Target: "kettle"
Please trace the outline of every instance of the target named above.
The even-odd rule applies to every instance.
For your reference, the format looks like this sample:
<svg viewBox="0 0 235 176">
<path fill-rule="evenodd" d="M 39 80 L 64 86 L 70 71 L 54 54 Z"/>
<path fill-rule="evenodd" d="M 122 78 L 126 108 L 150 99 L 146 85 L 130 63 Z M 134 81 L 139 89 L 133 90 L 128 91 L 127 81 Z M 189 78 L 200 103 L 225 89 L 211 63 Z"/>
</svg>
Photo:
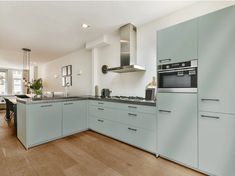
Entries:
<svg viewBox="0 0 235 176">
<path fill-rule="evenodd" d="M 108 89 L 102 89 L 101 93 L 101 97 L 104 98 L 110 97 L 110 95 L 112 91 Z"/>
</svg>

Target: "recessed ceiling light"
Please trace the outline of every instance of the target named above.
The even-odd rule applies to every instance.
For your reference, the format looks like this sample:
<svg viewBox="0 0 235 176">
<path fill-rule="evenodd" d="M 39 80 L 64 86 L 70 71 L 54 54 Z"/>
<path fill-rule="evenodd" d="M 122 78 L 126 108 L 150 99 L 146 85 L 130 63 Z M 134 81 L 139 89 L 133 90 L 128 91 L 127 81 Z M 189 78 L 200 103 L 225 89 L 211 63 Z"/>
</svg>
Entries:
<svg viewBox="0 0 235 176">
<path fill-rule="evenodd" d="M 81 27 L 85 29 L 91 27 L 87 24 L 83 23 L 81 26 L 83 26 Z"/>
</svg>

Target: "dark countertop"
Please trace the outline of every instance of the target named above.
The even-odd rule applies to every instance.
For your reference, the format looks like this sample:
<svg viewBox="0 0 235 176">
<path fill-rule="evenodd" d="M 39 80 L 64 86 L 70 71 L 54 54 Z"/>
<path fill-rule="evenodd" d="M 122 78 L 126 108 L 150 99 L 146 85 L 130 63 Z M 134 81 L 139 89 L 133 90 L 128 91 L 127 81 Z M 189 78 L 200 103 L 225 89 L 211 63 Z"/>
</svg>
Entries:
<svg viewBox="0 0 235 176">
<path fill-rule="evenodd" d="M 127 100 L 111 98 L 104 98 L 92 96 L 70 96 L 72 97 L 68 97 L 44 98 L 39 99 L 29 98 L 17 98 L 17 102 L 25 104 L 41 104 L 46 103 L 63 102 L 71 101 L 88 100 L 93 100 L 104 101 L 111 102 L 124 103 L 140 105 L 152 106 L 156 106 L 156 101 L 137 100 Z"/>
</svg>

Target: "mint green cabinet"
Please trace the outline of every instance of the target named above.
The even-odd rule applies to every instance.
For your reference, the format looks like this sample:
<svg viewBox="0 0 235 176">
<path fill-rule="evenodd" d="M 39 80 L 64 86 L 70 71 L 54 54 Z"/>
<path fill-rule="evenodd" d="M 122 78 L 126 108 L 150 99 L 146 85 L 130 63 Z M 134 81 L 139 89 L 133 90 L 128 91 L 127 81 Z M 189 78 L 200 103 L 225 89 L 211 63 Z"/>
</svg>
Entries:
<svg viewBox="0 0 235 176">
<path fill-rule="evenodd" d="M 234 136 L 235 132 L 235 115 L 231 115 L 218 113 L 204 112 L 200 112 L 199 117 L 199 169 L 214 175 L 221 176 L 230 176 L 234 175 L 235 171 L 234 162 L 235 164 L 235 140 Z"/>
<path fill-rule="evenodd" d="M 197 132 L 198 134 L 197 125 L 197 94 L 170 93 L 158 93 L 157 97 L 158 107 L 158 128 L 157 126 L 158 134 L 158 149 L 160 156 L 162 156 L 194 168 L 198 168 L 198 160 L 197 158 L 198 154 L 197 141 L 198 137 Z"/>
<path fill-rule="evenodd" d="M 198 78 L 199 109 L 201 111 L 208 111 L 215 112 L 230 113 L 235 114 L 235 102 L 234 104 L 235 92 L 234 90 L 235 86 L 235 77 L 234 79 L 235 71 L 235 19 L 234 21 L 235 13 L 235 6 L 233 6 L 228 8 L 203 16 L 199 18 L 199 26 L 198 53 L 199 57 Z"/>
<path fill-rule="evenodd" d="M 106 102 L 94 101 L 90 101 L 89 106 L 89 128 L 93 130 L 116 139 L 148 151 L 156 154 L 156 107 L 137 105 L 120 103 Z"/>
<path fill-rule="evenodd" d="M 171 63 L 185 61 L 197 59 L 197 20 L 199 19 L 194 19 L 189 21 L 175 25 L 159 31 L 157 33 L 157 50 L 158 64 Z"/>
<path fill-rule="evenodd" d="M 62 133 L 61 129 L 62 127 L 62 107 L 61 103 L 46 103 L 44 104 L 33 104 L 27 105 L 27 127 L 26 125 L 27 131 L 27 147 L 32 146 L 52 140 L 61 137 Z"/>
<path fill-rule="evenodd" d="M 62 132 L 63 136 L 73 134 L 78 132 L 83 131 L 87 129 L 87 107 L 87 101 L 85 100 L 83 101 L 74 101 L 64 102 L 62 103 L 63 111 Z"/>
</svg>

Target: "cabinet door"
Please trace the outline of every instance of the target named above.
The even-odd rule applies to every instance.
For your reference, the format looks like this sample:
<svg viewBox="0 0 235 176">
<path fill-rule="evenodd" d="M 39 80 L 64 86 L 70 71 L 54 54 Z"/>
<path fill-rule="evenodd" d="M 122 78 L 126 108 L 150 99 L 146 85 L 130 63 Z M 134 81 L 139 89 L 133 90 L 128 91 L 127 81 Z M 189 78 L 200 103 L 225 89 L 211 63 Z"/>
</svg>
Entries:
<svg viewBox="0 0 235 176">
<path fill-rule="evenodd" d="M 199 74 L 198 80 L 199 102 L 199 110 L 202 111 L 220 112 L 229 113 L 235 113 L 235 102 L 234 104 L 235 93 L 234 89 L 235 85 L 235 81 L 234 77 L 235 73 L 235 37 L 234 33 L 235 29 L 235 22 L 234 18 L 235 14 L 235 6 L 227 8 L 199 18 L 199 49 L 198 47 L 199 60 L 198 74 Z"/>
<path fill-rule="evenodd" d="M 234 162 L 235 164 L 235 140 L 234 136 L 235 132 L 235 115 L 228 115 L 216 113 L 210 113 L 200 112 L 199 115 L 199 169 L 218 176 L 230 176 L 234 175 L 235 171 Z"/>
<path fill-rule="evenodd" d="M 36 104 L 28 105 L 28 113 L 27 126 L 28 130 L 27 131 L 27 135 L 28 143 L 30 146 L 49 141 L 56 138 L 60 137 L 62 134 L 62 110 L 61 103 L 53 103 L 49 104 Z"/>
<path fill-rule="evenodd" d="M 158 31 L 157 36 L 157 48 L 158 64 L 171 63 L 191 60 L 196 59 L 197 59 L 197 19 L 196 19 L 181 23 L 174 26 Z"/>
<path fill-rule="evenodd" d="M 197 156 L 197 111 L 197 94 L 168 93 L 159 93 L 157 98 L 158 100 L 158 147 L 160 155 L 192 167 L 196 168 L 198 163 Z"/>
<path fill-rule="evenodd" d="M 72 102 L 67 102 L 63 103 L 63 135 L 67 135 L 81 131 L 87 129 L 87 121 L 86 117 L 87 109 L 87 101 L 70 101 Z"/>
</svg>

